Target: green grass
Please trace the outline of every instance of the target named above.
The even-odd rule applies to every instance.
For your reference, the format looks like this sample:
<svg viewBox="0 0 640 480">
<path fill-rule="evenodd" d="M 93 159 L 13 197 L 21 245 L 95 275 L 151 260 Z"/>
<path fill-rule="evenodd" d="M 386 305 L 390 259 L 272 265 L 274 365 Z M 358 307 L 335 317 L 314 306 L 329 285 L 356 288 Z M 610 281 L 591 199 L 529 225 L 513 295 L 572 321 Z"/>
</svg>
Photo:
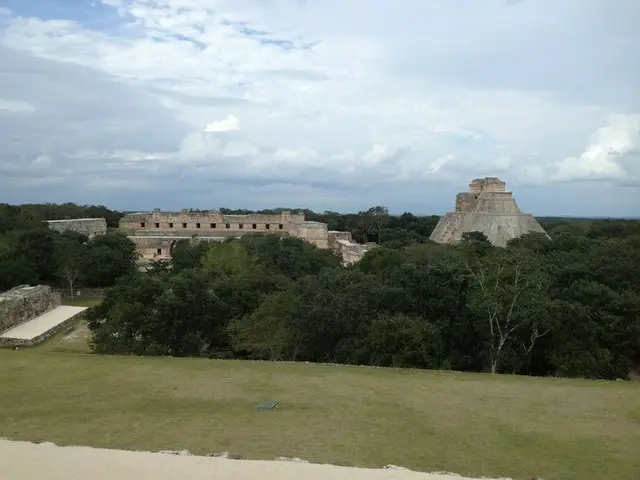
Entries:
<svg viewBox="0 0 640 480">
<path fill-rule="evenodd" d="M 64 305 L 78 306 L 83 307 L 91 307 L 99 305 L 102 301 L 101 299 L 80 299 L 76 300 L 65 300 Z"/>
<path fill-rule="evenodd" d="M 55 443 L 144 450 L 187 449 L 200 454 L 229 451 L 255 459 L 271 459 L 277 456 L 297 456 L 314 462 L 377 467 L 392 463 L 423 471 L 445 470 L 472 476 L 510 476 L 516 478 L 624 480 L 640 478 L 640 387 L 637 383 L 535 378 L 324 365 L 167 358 L 118 357 L 86 355 L 86 331 L 76 330 L 70 335 L 60 335 L 34 349 L 0 350 L 0 435 L 19 440 L 47 440 Z M 257 410 L 253 405 L 264 400 L 279 400 L 280 406 L 272 411 Z"/>
</svg>

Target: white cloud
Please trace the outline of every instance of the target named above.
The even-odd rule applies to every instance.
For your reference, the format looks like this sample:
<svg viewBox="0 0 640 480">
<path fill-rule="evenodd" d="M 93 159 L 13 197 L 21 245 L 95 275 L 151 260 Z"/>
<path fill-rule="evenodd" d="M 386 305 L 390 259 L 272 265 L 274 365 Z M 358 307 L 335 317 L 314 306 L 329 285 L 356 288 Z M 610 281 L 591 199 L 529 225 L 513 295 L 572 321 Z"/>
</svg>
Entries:
<svg viewBox="0 0 640 480">
<path fill-rule="evenodd" d="M 640 115 L 615 115 L 610 118 L 608 125 L 597 130 L 590 138 L 589 145 L 579 157 L 568 157 L 554 165 L 555 169 L 552 179 L 566 181 L 587 179 L 606 180 L 624 180 L 630 176 L 640 178 L 640 164 L 636 163 L 634 170 L 626 170 L 619 161 L 622 156 L 640 149 Z"/>
<path fill-rule="evenodd" d="M 37 109 L 30 104 L 25 102 L 8 100 L 0 98 L 0 111 L 6 111 L 12 113 L 32 113 Z"/>
<path fill-rule="evenodd" d="M 218 133 L 232 131 L 236 130 L 240 130 L 240 122 L 238 118 L 233 115 L 228 115 L 224 120 L 216 121 L 212 122 L 205 126 L 204 132 L 211 133 Z"/>
<path fill-rule="evenodd" d="M 534 181 L 606 180 L 612 186 L 638 177 L 638 162 L 632 158 L 638 141 L 632 130 L 640 108 L 640 71 L 630 62 L 640 47 L 636 19 L 640 9 L 634 2 L 609 3 L 604 0 L 529 1 L 506 7 L 504 0 L 482 0 L 456 5 L 446 1 L 399 0 L 392 10 L 385 1 L 289 0 L 106 0 L 80 18 L 48 19 L 47 11 L 30 8 L 29 15 L 4 11 L 0 27 L 0 142 L 0 169 L 27 183 L 33 171 L 15 159 L 49 155 L 55 160 L 56 178 L 74 189 L 81 174 L 92 178 L 106 172 L 113 177 L 101 187 L 118 199 L 118 177 L 126 186 L 150 189 L 182 188 L 173 198 L 200 199 L 195 193 L 221 178 L 244 185 L 275 185 L 268 195 L 273 199 L 281 185 L 295 183 L 301 190 L 334 184 L 335 198 L 361 206 L 378 203 L 377 194 L 402 204 L 413 184 L 420 184 L 424 205 L 440 205 L 434 185 L 456 192 L 477 175 L 499 175 L 507 180 Z M 356 186 L 378 184 L 374 193 L 365 193 Z M 607 127 L 601 127 L 613 111 L 621 113 Z M 207 202 L 224 202 L 224 198 L 205 197 Z M 595 131 L 588 147 L 583 142 Z"/>
<path fill-rule="evenodd" d="M 381 143 L 375 143 L 372 148 L 363 155 L 363 159 L 366 164 L 371 165 L 375 165 L 386 159 L 390 158 L 395 152 L 388 145 Z"/>
<path fill-rule="evenodd" d="M 52 156 L 44 154 L 46 155 L 38 155 L 34 160 L 31 165 L 36 168 L 45 168 L 51 166 L 53 162 Z"/>
<path fill-rule="evenodd" d="M 560 160 L 543 164 L 526 166 L 521 169 L 520 178 L 523 183 L 542 183 L 552 181 L 566 182 L 577 181 L 610 181 L 625 184 L 640 182 L 640 163 L 635 155 L 640 154 L 640 115 L 636 114 L 628 115 L 618 115 L 610 115 L 606 125 L 599 128 L 590 135 L 588 144 L 579 156 L 569 156 Z"/>
</svg>

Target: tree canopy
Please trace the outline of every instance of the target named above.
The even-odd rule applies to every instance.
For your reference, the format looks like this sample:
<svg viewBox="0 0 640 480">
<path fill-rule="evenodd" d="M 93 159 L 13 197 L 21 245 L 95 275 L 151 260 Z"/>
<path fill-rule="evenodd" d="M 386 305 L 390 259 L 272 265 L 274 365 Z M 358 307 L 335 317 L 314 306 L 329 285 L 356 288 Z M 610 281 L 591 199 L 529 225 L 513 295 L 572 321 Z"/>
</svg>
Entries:
<svg viewBox="0 0 640 480">
<path fill-rule="evenodd" d="M 357 241 L 379 243 L 360 262 L 346 267 L 332 250 L 322 250 L 297 238 L 272 235 L 247 236 L 222 242 L 178 241 L 170 262 L 155 262 L 145 273 L 137 270 L 134 244 L 117 230 L 91 240 L 74 233 L 59 234 L 44 227 L 42 219 L 107 214 L 112 227 L 121 214 L 103 208 L 67 205 L 0 206 L 0 290 L 22 283 L 45 283 L 73 290 L 80 286 L 107 286 L 103 303 L 89 312 L 93 351 L 101 353 L 327 362 L 535 375 L 557 375 L 592 378 L 626 378 L 640 363 L 640 220 L 539 219 L 551 238 L 535 232 L 510 241 L 505 249 L 493 246 L 481 232 L 468 232 L 458 245 L 436 245 L 427 240 L 439 217 L 419 217 L 408 213 L 392 215 L 381 205 L 355 214 L 304 212 L 307 219 L 326 222 L 330 229 L 350 231 Z M 250 213 L 226 210 L 222 213 Z"/>
<path fill-rule="evenodd" d="M 511 242 L 507 248 L 495 248 L 477 231 L 455 246 L 420 243 L 383 245 L 370 251 L 357 265 L 343 266 L 332 252 L 318 249 L 298 239 L 269 236 L 254 236 L 220 242 L 183 243 L 177 246 L 172 268 L 132 274 L 108 291 L 104 305 L 91 312 L 95 351 L 103 353 L 194 355 L 210 357 L 345 363 L 535 375 L 563 375 L 596 378 L 626 378 L 640 355 L 640 250 L 634 237 L 593 236 L 587 228 L 581 234 L 562 232 L 551 240 L 532 233 Z"/>
</svg>

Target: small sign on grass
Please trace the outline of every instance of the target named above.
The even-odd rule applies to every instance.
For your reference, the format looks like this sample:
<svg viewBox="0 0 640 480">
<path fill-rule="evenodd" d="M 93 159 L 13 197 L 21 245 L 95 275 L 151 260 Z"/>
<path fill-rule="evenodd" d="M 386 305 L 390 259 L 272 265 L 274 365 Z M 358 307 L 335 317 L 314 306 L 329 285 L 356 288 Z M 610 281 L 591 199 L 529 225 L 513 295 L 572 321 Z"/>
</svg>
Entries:
<svg viewBox="0 0 640 480">
<path fill-rule="evenodd" d="M 272 410 L 278 406 L 278 402 L 274 401 L 264 401 L 259 403 L 255 406 L 259 409 L 268 410 Z"/>
</svg>

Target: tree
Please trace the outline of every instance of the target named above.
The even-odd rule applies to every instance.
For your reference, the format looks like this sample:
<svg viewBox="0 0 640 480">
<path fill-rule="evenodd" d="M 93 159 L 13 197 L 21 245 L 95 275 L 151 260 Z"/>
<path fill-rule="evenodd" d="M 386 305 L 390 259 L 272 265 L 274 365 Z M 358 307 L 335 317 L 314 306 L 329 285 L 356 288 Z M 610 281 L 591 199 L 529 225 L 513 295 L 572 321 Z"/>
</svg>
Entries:
<svg viewBox="0 0 640 480">
<path fill-rule="evenodd" d="M 381 366 L 423 368 L 441 368 L 443 364 L 443 350 L 440 338 L 440 333 L 437 327 L 423 318 L 396 314 L 385 314 L 378 316 L 374 319 L 364 342 L 366 354 L 370 364 Z"/>
<path fill-rule="evenodd" d="M 57 270 L 57 262 L 55 257 L 56 247 L 56 241 L 60 235 L 45 228 L 39 228 L 34 230 L 30 230 L 20 235 L 16 242 L 16 254 L 28 261 L 32 269 L 37 272 L 40 281 L 52 281 L 56 278 Z"/>
<path fill-rule="evenodd" d="M 332 250 L 328 249 L 320 249 L 306 241 L 293 237 L 280 237 L 273 235 L 262 235 L 258 236 L 247 236 L 238 241 L 253 257 L 255 261 L 265 266 L 270 270 L 278 272 L 294 280 L 310 274 L 317 274 L 324 269 L 340 267 L 342 261 L 341 257 Z"/>
<path fill-rule="evenodd" d="M 276 292 L 266 295 L 257 308 L 250 313 L 232 320 L 228 328 L 234 353 L 243 357 L 254 359 L 261 359 L 274 361 L 292 358 L 292 348 L 290 327 L 295 310 L 296 297 L 292 289 Z"/>
<path fill-rule="evenodd" d="M 87 252 L 85 244 L 77 242 L 70 238 L 66 237 L 61 237 L 57 243 L 56 250 L 56 261 L 57 267 L 56 271 L 58 276 L 69 288 L 70 298 L 74 299 L 74 286 L 81 275 L 87 259 Z"/>
<path fill-rule="evenodd" d="M 292 359 L 320 362 L 358 363 L 362 360 L 360 348 L 372 319 L 380 312 L 385 296 L 381 284 L 376 278 L 355 270 L 325 270 L 316 276 L 308 276 L 300 280 L 296 285 L 296 309 L 291 318 L 291 331 Z"/>
<path fill-rule="evenodd" d="M 477 255 L 482 256 L 488 253 L 492 249 L 493 245 L 492 243 L 484 233 L 477 231 L 463 233 L 461 239 L 461 245 L 468 247 L 471 251 Z"/>
<path fill-rule="evenodd" d="M 154 314 L 154 301 L 166 290 L 167 275 L 163 273 L 154 274 L 134 272 L 119 279 L 115 285 L 106 289 L 102 303 L 90 309 L 87 315 L 88 325 L 93 334 L 90 345 L 93 352 L 104 354 L 166 354 L 166 347 L 150 344 L 150 334 L 155 329 Z"/>
<path fill-rule="evenodd" d="M 153 306 L 152 321 L 149 329 L 144 332 L 147 336 L 147 341 L 152 345 L 162 346 L 168 355 L 179 356 L 194 356 L 202 353 L 213 344 L 217 343 L 224 324 L 223 317 L 218 316 L 217 298 L 201 271 L 187 269 L 171 277 L 166 283 L 162 295 L 156 297 Z"/>
<path fill-rule="evenodd" d="M 470 303 L 471 308 L 485 324 L 484 333 L 488 346 L 488 357 L 491 373 L 497 373 L 502 366 L 502 361 L 506 350 L 510 349 L 514 357 L 522 363 L 530 355 L 538 339 L 548 334 L 550 330 L 541 307 L 545 300 L 547 289 L 546 279 L 540 270 L 536 258 L 526 253 L 504 250 L 500 250 L 477 261 L 475 265 L 466 264 L 471 280 L 471 292 Z M 513 370 L 518 367 L 512 364 Z"/>
<path fill-rule="evenodd" d="M 119 277 L 123 276 L 131 272 L 135 269 L 135 263 L 138 256 L 135 250 L 135 244 L 123 234 L 119 232 L 109 232 L 108 234 L 93 238 L 88 244 L 87 259 L 85 265 L 85 279 L 88 286 L 97 286 L 99 287 L 113 285 Z"/>
<path fill-rule="evenodd" d="M 107 289 L 103 303 L 89 312 L 89 328 L 93 331 L 92 349 L 99 353 L 133 353 L 151 355 L 192 356 L 201 354 L 216 342 L 223 326 L 219 320 L 216 297 L 202 273 L 189 269 L 173 275 L 163 273 L 153 274 L 135 273 L 122 278 L 116 286 Z"/>
<path fill-rule="evenodd" d="M 546 252 L 551 246 L 551 241 L 544 233 L 538 232 L 530 232 L 510 240 L 506 243 L 508 248 L 521 248 L 529 250 L 536 253 Z"/>
<path fill-rule="evenodd" d="M 364 214 L 368 219 L 368 220 L 375 229 L 377 233 L 377 243 L 380 244 L 381 240 L 381 232 L 384 225 L 389 222 L 389 217 L 388 208 L 383 206 L 376 206 L 368 209 Z"/>
<path fill-rule="evenodd" d="M 258 260 L 255 255 L 251 252 L 241 243 L 234 239 L 222 242 L 211 244 L 202 260 L 202 267 L 205 272 L 213 278 L 219 278 L 223 279 L 255 270 L 258 266 Z"/>
<path fill-rule="evenodd" d="M 171 264 L 172 268 L 176 273 L 186 269 L 199 268 L 205 253 L 209 245 L 208 242 L 194 242 L 184 239 L 177 242 L 171 253 Z"/>
<path fill-rule="evenodd" d="M 0 256 L 0 291 L 7 290 L 19 285 L 25 284 L 29 284 L 33 285 L 38 283 L 38 275 L 32 268 L 29 263 L 22 258 L 13 258 L 6 256 Z"/>
</svg>

